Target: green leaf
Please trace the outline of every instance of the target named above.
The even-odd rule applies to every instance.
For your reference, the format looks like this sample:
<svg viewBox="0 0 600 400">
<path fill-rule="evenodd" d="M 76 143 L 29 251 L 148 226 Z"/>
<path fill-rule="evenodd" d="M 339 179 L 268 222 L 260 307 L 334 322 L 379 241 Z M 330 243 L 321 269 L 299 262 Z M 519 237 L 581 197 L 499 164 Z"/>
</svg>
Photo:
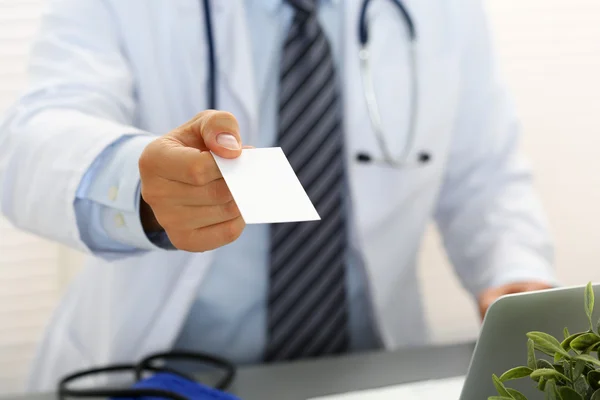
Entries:
<svg viewBox="0 0 600 400">
<path fill-rule="evenodd" d="M 573 350 L 580 351 L 580 352 L 587 351 L 595 346 L 600 344 L 600 336 L 594 333 L 584 333 L 571 341 L 570 346 Z"/>
<path fill-rule="evenodd" d="M 503 384 L 498 377 L 497 377 L 494 373 L 492 377 L 494 385 L 497 391 L 500 396 L 504 396 L 510 398 L 511 398 L 511 396 Z"/>
<path fill-rule="evenodd" d="M 546 399 L 549 400 L 560 400 L 560 395 L 557 390 L 555 381 L 551 378 L 547 383 L 545 387 Z"/>
<path fill-rule="evenodd" d="M 576 381 L 582 374 L 585 367 L 586 366 L 585 361 L 581 360 L 577 360 L 573 369 L 573 375 L 572 377 L 573 381 Z"/>
<path fill-rule="evenodd" d="M 568 351 L 570 349 L 570 345 L 573 340 L 582 335 L 587 333 L 589 332 L 580 332 L 578 333 L 572 334 L 564 340 L 563 341 L 561 344 L 561 346 L 564 350 Z"/>
<path fill-rule="evenodd" d="M 575 360 L 581 360 L 587 363 L 589 363 L 593 364 L 597 366 L 600 366 L 600 360 L 591 356 L 587 354 L 582 354 L 574 357 Z"/>
<path fill-rule="evenodd" d="M 516 390 L 511 388 L 507 388 L 508 393 L 509 392 L 513 399 L 518 400 L 528 400 L 523 394 Z"/>
<path fill-rule="evenodd" d="M 527 361 L 527 365 L 530 369 L 534 370 L 537 366 L 535 353 L 535 349 L 533 340 L 529 339 L 528 338 L 527 345 L 528 354 Z"/>
<path fill-rule="evenodd" d="M 548 361 L 544 359 L 538 359 L 537 362 L 537 368 L 549 368 L 553 369 L 554 367 L 554 365 Z"/>
<path fill-rule="evenodd" d="M 554 369 L 562 374 L 565 374 L 563 365 L 556 363 L 557 364 L 553 364 L 552 367 Z M 563 363 L 565 363 L 568 361 L 564 360 L 563 359 Z"/>
<path fill-rule="evenodd" d="M 546 333 L 540 332 L 527 332 L 527 337 L 533 340 L 536 349 L 548 355 L 553 356 L 557 353 L 559 353 L 565 357 L 570 359 L 570 356 L 567 351 L 563 349 L 557 339 L 550 335 Z"/>
<path fill-rule="evenodd" d="M 597 343 L 584 350 L 583 353 L 588 354 L 592 352 L 597 351 L 600 347 L 600 342 L 598 343 Z"/>
<path fill-rule="evenodd" d="M 587 349 L 585 350 L 590 352 L 597 351 L 600 347 L 600 341 L 591 346 Z"/>
<path fill-rule="evenodd" d="M 588 317 L 589 322 L 590 326 L 590 330 L 593 330 L 592 317 L 594 305 L 594 294 L 593 287 L 591 282 L 589 282 L 586 287 L 585 292 L 584 298 L 585 302 L 585 306 L 586 314 Z"/>
<path fill-rule="evenodd" d="M 530 374 L 531 378 L 539 377 L 541 378 L 542 377 L 548 379 L 559 379 L 565 382 L 570 382 L 570 380 L 564 375 L 554 369 L 544 368 L 540 368 L 542 369 L 537 369 Z"/>
<path fill-rule="evenodd" d="M 553 369 L 554 367 L 554 365 L 544 359 L 538 359 L 536 362 L 536 369 L 544 368 L 548 368 Z M 538 377 L 532 377 L 530 374 L 530 378 L 537 382 L 541 379 Z"/>
<path fill-rule="evenodd" d="M 542 359 L 544 358 L 539 358 L 541 359 L 537 360 L 537 368 L 547 368 L 554 369 L 554 364 L 550 363 L 550 361 L 546 360 Z"/>
<path fill-rule="evenodd" d="M 559 388 L 559 392 L 563 400 L 584 400 L 583 396 L 573 389 L 567 386 Z"/>
<path fill-rule="evenodd" d="M 585 397 L 587 394 L 589 388 L 588 384 L 586 380 L 583 376 L 580 376 L 574 383 L 574 388 L 581 396 Z"/>
<path fill-rule="evenodd" d="M 565 327 L 563 331 L 564 340 L 565 339 L 567 339 L 570 335 L 569 331 L 567 327 Z"/>
<path fill-rule="evenodd" d="M 499 379 L 501 382 L 505 382 L 511 380 L 519 379 L 524 377 L 528 377 L 533 371 L 531 368 L 520 366 L 521 367 L 516 367 L 509 370 L 502 374 Z"/>
<path fill-rule="evenodd" d="M 595 365 L 586 363 L 586 364 L 583 371 L 583 375 L 586 376 L 591 370 L 595 370 L 596 368 L 596 366 Z"/>
<path fill-rule="evenodd" d="M 590 400 L 600 400 L 600 389 L 594 392 L 590 398 Z"/>
<path fill-rule="evenodd" d="M 513 400 L 513 398 L 512 397 L 496 396 L 491 396 L 487 398 L 489 399 L 487 400 Z"/>
<path fill-rule="evenodd" d="M 572 371 L 572 367 L 570 362 L 566 360 L 563 360 L 562 363 L 561 369 L 560 371 L 555 365 L 555 369 L 556 369 L 563 373 L 568 378 L 572 381 L 573 379 Z"/>
<path fill-rule="evenodd" d="M 588 383 L 592 389 L 596 390 L 600 389 L 600 371 L 596 370 L 591 370 L 587 375 L 587 379 Z"/>
<path fill-rule="evenodd" d="M 540 377 L 539 380 L 538 384 L 538 388 L 540 391 L 544 391 L 547 380 L 543 377 Z"/>
</svg>

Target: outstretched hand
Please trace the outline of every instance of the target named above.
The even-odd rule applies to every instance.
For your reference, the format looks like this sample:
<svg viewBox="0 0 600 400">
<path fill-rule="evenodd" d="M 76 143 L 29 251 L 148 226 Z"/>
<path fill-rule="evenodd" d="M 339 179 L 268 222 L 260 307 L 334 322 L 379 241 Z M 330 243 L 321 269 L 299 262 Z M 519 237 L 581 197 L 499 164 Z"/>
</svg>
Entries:
<svg viewBox="0 0 600 400">
<path fill-rule="evenodd" d="M 245 223 L 213 157 L 211 152 L 223 158 L 236 158 L 240 156 L 243 148 L 236 118 L 227 112 L 209 110 L 200 113 L 190 121 L 150 143 L 141 155 L 139 163 L 142 196 L 141 217 L 146 232 L 165 231 L 173 245 L 178 249 L 193 252 L 201 252 L 215 249 L 230 243 L 238 238 L 245 227 Z"/>
</svg>

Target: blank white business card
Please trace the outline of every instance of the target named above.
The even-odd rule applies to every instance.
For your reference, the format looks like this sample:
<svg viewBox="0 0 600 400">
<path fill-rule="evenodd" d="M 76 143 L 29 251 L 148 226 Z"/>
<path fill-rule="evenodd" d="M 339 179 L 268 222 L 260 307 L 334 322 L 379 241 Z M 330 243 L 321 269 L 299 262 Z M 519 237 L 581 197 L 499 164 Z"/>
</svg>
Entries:
<svg viewBox="0 0 600 400">
<path fill-rule="evenodd" d="M 320 217 L 301 184 L 281 148 L 255 148 L 243 150 L 241 156 L 235 159 L 226 159 L 213 155 L 225 181 L 228 186 L 245 222 L 251 224 L 293 222 L 320 220 Z"/>
</svg>

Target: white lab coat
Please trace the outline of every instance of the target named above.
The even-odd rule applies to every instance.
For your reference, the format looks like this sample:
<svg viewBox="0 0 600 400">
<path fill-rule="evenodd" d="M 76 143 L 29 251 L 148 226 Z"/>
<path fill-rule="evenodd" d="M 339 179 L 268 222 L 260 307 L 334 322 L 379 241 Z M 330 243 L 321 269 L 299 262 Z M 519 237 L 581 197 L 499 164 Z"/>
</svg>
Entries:
<svg viewBox="0 0 600 400">
<path fill-rule="evenodd" d="M 479 0 L 405 0 L 417 26 L 418 104 L 416 148 L 430 151 L 433 161 L 422 167 L 397 169 L 354 162 L 358 151 L 380 154 L 370 124 L 359 73 L 357 28 L 360 0 L 345 0 L 345 37 L 343 69 L 348 168 L 353 209 L 353 245 L 360 249 L 365 260 L 374 315 L 387 349 L 424 343 L 427 338 L 415 263 L 422 234 L 433 215 L 436 219 L 450 257 L 464 286 L 474 295 L 487 286 L 525 279 L 553 282 L 552 247 L 539 202 L 533 192 L 528 169 L 517 155 L 518 121 L 504 85 L 500 81 L 491 49 L 484 13 Z M 205 84 L 207 69 L 201 1 L 193 0 L 53 0 L 35 48 L 29 90 L 8 114 L 0 133 L 0 178 L 3 213 L 17 226 L 86 252 L 78 231 L 73 204 L 79 181 L 97 155 L 122 134 L 165 133 L 207 107 Z M 50 390 L 60 376 L 79 368 L 138 359 L 148 352 L 168 349 L 174 342 L 214 254 L 154 251 L 132 256 L 114 256 L 111 260 L 90 256 L 83 272 L 76 278 L 52 318 L 35 359 L 28 387 L 32 390 Z M 386 133 L 393 153 L 400 154 L 407 134 L 410 84 L 406 28 L 389 0 L 373 1 L 369 13 L 375 84 Z M 232 112 L 239 119 L 243 141 L 251 145 L 260 128 L 251 49 L 243 0 L 213 0 L 219 78 L 219 108 Z"/>
</svg>

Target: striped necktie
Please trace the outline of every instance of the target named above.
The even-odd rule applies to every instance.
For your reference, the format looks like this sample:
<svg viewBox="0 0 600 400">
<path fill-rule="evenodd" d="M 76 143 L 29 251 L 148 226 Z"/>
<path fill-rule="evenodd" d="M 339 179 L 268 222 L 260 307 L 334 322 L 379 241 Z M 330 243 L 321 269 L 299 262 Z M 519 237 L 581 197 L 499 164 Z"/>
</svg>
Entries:
<svg viewBox="0 0 600 400">
<path fill-rule="evenodd" d="M 271 228 L 271 251 L 267 348 L 265 358 L 267 362 L 313 357 L 344 352 L 349 346 L 345 272 L 347 240 L 344 204 L 344 160 L 341 103 L 336 84 L 336 73 L 329 44 L 316 16 L 316 0 L 287 0 L 294 7 L 295 15 L 285 41 L 280 68 L 278 141 L 321 217 L 321 221 L 297 223 L 274 224 Z"/>
</svg>

